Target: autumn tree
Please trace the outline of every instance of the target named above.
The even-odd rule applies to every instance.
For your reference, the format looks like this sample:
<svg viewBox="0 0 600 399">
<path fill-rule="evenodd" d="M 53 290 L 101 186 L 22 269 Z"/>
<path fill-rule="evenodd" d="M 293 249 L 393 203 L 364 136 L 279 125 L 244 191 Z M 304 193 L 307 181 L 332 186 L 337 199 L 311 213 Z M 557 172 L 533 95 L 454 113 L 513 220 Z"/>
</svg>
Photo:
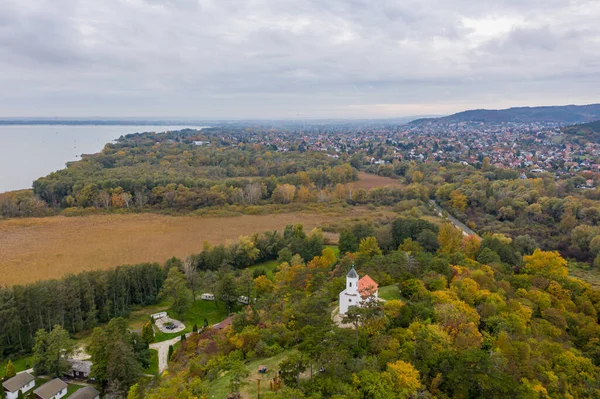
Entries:
<svg viewBox="0 0 600 399">
<path fill-rule="evenodd" d="M 359 254 L 368 257 L 372 257 L 376 255 L 381 255 L 382 252 L 378 245 L 376 237 L 366 237 L 361 240 L 359 247 Z"/>
<path fill-rule="evenodd" d="M 467 197 L 459 190 L 453 190 L 450 194 L 450 203 L 453 208 L 463 213 L 467 206 Z"/>
<path fill-rule="evenodd" d="M 296 187 L 292 185 L 288 184 L 279 184 L 273 192 L 272 198 L 277 202 L 284 204 L 289 204 L 294 200 L 296 192 Z"/>
<path fill-rule="evenodd" d="M 401 360 L 399 360 L 393 363 L 387 363 L 386 372 L 384 372 L 383 377 L 394 389 L 398 398 L 407 398 L 416 393 L 416 392 L 421 386 L 419 371 L 411 364 Z"/>
<path fill-rule="evenodd" d="M 442 253 L 453 253 L 459 251 L 461 244 L 463 235 L 460 230 L 456 229 L 451 223 L 446 223 L 441 226 L 438 234 L 439 252 Z"/>
<path fill-rule="evenodd" d="M 524 265 L 523 272 L 530 274 L 539 274 L 551 278 L 566 278 L 568 275 L 567 261 L 556 251 L 543 251 L 537 248 L 532 255 L 524 256 Z"/>
</svg>

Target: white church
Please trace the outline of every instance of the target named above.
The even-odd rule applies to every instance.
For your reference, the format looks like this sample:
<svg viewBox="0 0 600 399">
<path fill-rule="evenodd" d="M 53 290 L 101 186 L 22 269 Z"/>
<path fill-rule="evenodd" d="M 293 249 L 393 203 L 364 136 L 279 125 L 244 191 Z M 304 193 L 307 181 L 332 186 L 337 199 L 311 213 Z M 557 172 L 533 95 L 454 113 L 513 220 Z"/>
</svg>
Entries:
<svg viewBox="0 0 600 399">
<path fill-rule="evenodd" d="M 378 300 L 378 284 L 376 283 L 367 275 L 359 279 L 359 277 L 353 266 L 346 277 L 346 289 L 339 294 L 339 314 L 346 314 L 348 310 L 351 306 L 362 306 L 363 303 L 367 298 L 372 296 L 376 300 Z"/>
</svg>

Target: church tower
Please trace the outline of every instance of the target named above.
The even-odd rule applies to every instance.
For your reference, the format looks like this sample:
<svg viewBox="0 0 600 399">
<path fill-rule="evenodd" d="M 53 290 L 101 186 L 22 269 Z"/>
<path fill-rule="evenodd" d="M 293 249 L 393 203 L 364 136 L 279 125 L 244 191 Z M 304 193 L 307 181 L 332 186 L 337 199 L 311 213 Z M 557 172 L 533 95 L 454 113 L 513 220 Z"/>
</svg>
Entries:
<svg viewBox="0 0 600 399">
<path fill-rule="evenodd" d="M 358 291 L 359 277 L 355 269 L 353 264 L 352 267 L 346 277 L 346 289 L 350 291 Z"/>
<path fill-rule="evenodd" d="M 340 314 L 346 314 L 350 306 L 360 306 L 361 298 L 359 294 L 359 277 L 353 265 L 346 277 L 346 289 L 340 293 L 339 298 L 339 310 Z"/>
</svg>

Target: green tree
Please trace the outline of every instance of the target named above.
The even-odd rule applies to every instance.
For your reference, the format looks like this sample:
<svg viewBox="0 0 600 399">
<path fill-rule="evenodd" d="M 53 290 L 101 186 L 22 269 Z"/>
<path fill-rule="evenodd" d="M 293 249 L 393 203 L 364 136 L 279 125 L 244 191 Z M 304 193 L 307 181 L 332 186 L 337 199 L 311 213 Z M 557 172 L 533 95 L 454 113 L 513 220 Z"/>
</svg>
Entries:
<svg viewBox="0 0 600 399">
<path fill-rule="evenodd" d="M 238 295 L 236 283 L 234 276 L 230 273 L 223 270 L 220 274 L 220 278 L 216 288 L 215 296 L 218 300 L 223 302 L 227 309 L 230 315 L 237 301 Z"/>
<path fill-rule="evenodd" d="M 307 369 L 307 362 L 304 356 L 300 354 L 296 353 L 291 355 L 280 363 L 279 366 L 281 378 L 286 385 L 290 387 L 297 387 L 299 383 L 300 379 L 300 374 Z"/>
<path fill-rule="evenodd" d="M 362 239 L 359 245 L 359 254 L 366 257 L 372 257 L 376 255 L 381 255 L 382 252 L 378 245 L 376 237 L 367 237 Z"/>
<path fill-rule="evenodd" d="M 358 241 L 356 237 L 351 230 L 344 230 L 340 233 L 339 242 L 339 246 L 340 254 L 343 255 L 349 252 L 356 252 L 358 249 Z"/>
<path fill-rule="evenodd" d="M 41 374 L 49 374 L 56 377 L 59 377 L 69 370 L 70 366 L 68 359 L 73 351 L 73 343 L 70 338 L 68 332 L 57 324 L 50 333 L 43 330 L 38 330 L 35 337 L 34 352 L 34 368 L 36 373 Z"/>
<path fill-rule="evenodd" d="M 177 317 L 182 318 L 187 310 L 189 309 L 193 302 L 193 298 L 191 290 L 188 287 L 185 277 L 178 269 L 173 267 L 174 268 L 169 269 L 168 276 L 163 285 L 161 292 L 161 296 L 164 298 L 169 298 L 172 302 L 171 309 Z"/>
<path fill-rule="evenodd" d="M 16 375 L 16 371 L 13 364 L 11 360 L 8 360 L 6 367 L 5 374 L 5 378 L 11 378 L 15 376 Z"/>
<path fill-rule="evenodd" d="M 153 326 L 151 322 L 146 322 L 142 327 L 142 339 L 148 344 L 152 343 L 154 340 L 154 333 Z"/>
</svg>

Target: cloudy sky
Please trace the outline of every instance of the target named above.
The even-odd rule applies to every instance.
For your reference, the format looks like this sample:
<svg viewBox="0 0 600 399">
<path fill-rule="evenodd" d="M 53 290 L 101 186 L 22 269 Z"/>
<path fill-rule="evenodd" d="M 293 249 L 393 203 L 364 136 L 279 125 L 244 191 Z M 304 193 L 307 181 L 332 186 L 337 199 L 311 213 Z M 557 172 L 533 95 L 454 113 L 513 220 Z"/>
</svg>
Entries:
<svg viewBox="0 0 600 399">
<path fill-rule="evenodd" d="M 600 0 L 155 0 L 0 0 L 0 116 L 136 116 L 220 118 L 259 118 L 384 117 L 449 113 L 470 108 L 600 102 Z"/>
</svg>

